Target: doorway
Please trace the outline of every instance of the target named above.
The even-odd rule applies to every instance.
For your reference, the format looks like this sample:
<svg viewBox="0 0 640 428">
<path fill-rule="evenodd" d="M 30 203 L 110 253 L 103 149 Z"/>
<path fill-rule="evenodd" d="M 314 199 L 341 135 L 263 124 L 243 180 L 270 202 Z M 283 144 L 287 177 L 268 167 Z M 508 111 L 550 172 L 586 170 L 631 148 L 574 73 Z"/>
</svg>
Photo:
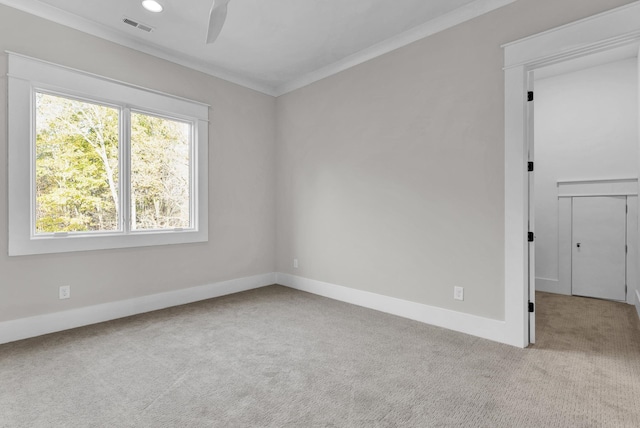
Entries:
<svg viewBox="0 0 640 428">
<path fill-rule="evenodd" d="M 634 250 L 638 234 L 628 234 L 637 218 L 627 218 L 627 205 L 637 206 L 638 147 L 638 44 L 627 45 L 534 70 L 535 106 L 535 137 L 530 141 L 535 148 L 535 187 L 529 208 L 535 212 L 535 289 L 546 292 L 627 301 L 627 276 L 632 279 L 637 260 L 627 257 L 627 242 Z M 633 303 L 634 293 L 629 293 L 629 303 Z M 636 282 L 630 280 L 633 290 Z"/>
<path fill-rule="evenodd" d="M 529 242 L 530 232 L 535 233 L 529 219 L 529 179 L 528 162 L 534 160 L 529 158 L 529 126 L 527 113 L 529 88 L 535 70 L 572 59 L 582 58 L 591 54 L 631 45 L 640 41 L 640 4 L 636 2 L 601 14 L 505 45 L 505 148 L 505 333 L 508 337 L 508 342 L 525 347 L 530 343 L 529 336 L 535 337 L 535 305 L 530 305 L 530 291 L 535 291 L 535 281 L 530 281 L 529 260 L 534 258 L 536 247 Z"/>
</svg>

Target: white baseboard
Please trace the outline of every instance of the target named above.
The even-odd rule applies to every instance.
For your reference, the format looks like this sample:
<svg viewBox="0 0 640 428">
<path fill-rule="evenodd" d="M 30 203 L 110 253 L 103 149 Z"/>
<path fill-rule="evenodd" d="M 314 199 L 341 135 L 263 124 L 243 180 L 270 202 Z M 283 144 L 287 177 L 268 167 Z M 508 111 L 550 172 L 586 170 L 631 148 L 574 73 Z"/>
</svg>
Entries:
<svg viewBox="0 0 640 428">
<path fill-rule="evenodd" d="M 203 300 L 266 286 L 276 283 L 276 273 L 269 273 L 255 276 L 229 280 L 185 289 L 172 291 L 120 301 L 113 302 L 48 314 L 2 322 L 0 322 L 0 344 L 106 321 Z"/>
<path fill-rule="evenodd" d="M 570 295 L 562 290 L 561 291 L 559 280 L 555 279 L 541 278 L 535 277 L 535 287 L 536 291 L 539 291 L 559 294 Z"/>
<path fill-rule="evenodd" d="M 505 322 L 426 305 L 364 291 L 282 273 L 276 273 L 276 280 L 277 284 L 318 295 L 391 314 L 436 326 L 472 335 L 491 340 L 516 346 L 521 345 L 510 343 L 507 339 Z"/>
<path fill-rule="evenodd" d="M 635 305 L 639 318 L 640 316 L 640 290 L 636 290 L 636 301 Z"/>
<path fill-rule="evenodd" d="M 269 273 L 261 275 L 231 280 L 125 300 L 14 320 L 0 322 L 0 344 L 106 321 L 231 294 L 270 285 L 275 283 L 295 289 L 406 318 L 495 341 L 520 346 L 507 341 L 505 322 L 426 305 L 364 291 L 281 273 Z M 640 315 L 640 302 L 637 306 Z"/>
</svg>

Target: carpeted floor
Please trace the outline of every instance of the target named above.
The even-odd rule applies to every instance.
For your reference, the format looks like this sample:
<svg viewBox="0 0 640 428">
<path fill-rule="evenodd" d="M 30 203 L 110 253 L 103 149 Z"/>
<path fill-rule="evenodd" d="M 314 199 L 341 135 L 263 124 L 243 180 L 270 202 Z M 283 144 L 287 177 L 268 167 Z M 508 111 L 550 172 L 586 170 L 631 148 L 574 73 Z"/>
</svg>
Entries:
<svg viewBox="0 0 640 428">
<path fill-rule="evenodd" d="M 538 300 L 538 344 L 523 350 L 277 286 L 257 290 L 0 346 L 0 427 L 451 427 L 640 427 L 640 326 L 632 305 L 539 293 Z"/>
</svg>

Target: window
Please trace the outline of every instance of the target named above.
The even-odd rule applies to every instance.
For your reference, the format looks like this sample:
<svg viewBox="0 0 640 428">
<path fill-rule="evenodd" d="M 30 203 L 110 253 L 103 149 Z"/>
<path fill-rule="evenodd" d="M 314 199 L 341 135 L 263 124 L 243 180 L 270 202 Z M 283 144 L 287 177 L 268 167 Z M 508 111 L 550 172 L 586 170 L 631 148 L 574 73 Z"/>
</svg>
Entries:
<svg viewBox="0 0 640 428">
<path fill-rule="evenodd" d="M 207 241 L 207 148 L 208 106 L 22 56 L 9 53 L 9 255 L 17 255 L 198 242 Z"/>
<path fill-rule="evenodd" d="M 190 145 L 191 126 L 187 123 L 132 111 L 131 116 L 131 211 L 131 228 L 135 230 L 145 230 L 181 228 L 190 228 Z"/>
<path fill-rule="evenodd" d="M 120 204 L 119 174 L 120 120 L 120 109 L 112 107 L 67 98 L 35 91 L 35 199 L 34 216 L 35 236 L 53 233 L 111 231 L 121 230 L 120 215 L 122 211 Z"/>
</svg>

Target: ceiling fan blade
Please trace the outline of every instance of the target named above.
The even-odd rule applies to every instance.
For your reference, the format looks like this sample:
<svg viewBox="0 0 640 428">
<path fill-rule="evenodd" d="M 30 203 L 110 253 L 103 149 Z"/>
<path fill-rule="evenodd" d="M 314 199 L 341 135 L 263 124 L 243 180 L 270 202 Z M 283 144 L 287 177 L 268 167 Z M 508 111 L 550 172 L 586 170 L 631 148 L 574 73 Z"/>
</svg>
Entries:
<svg viewBox="0 0 640 428">
<path fill-rule="evenodd" d="M 215 0 L 211 9 L 209 19 L 209 23 L 206 42 L 208 44 L 212 43 L 215 41 L 222 30 L 227 14 L 227 5 L 230 0 Z"/>
</svg>

